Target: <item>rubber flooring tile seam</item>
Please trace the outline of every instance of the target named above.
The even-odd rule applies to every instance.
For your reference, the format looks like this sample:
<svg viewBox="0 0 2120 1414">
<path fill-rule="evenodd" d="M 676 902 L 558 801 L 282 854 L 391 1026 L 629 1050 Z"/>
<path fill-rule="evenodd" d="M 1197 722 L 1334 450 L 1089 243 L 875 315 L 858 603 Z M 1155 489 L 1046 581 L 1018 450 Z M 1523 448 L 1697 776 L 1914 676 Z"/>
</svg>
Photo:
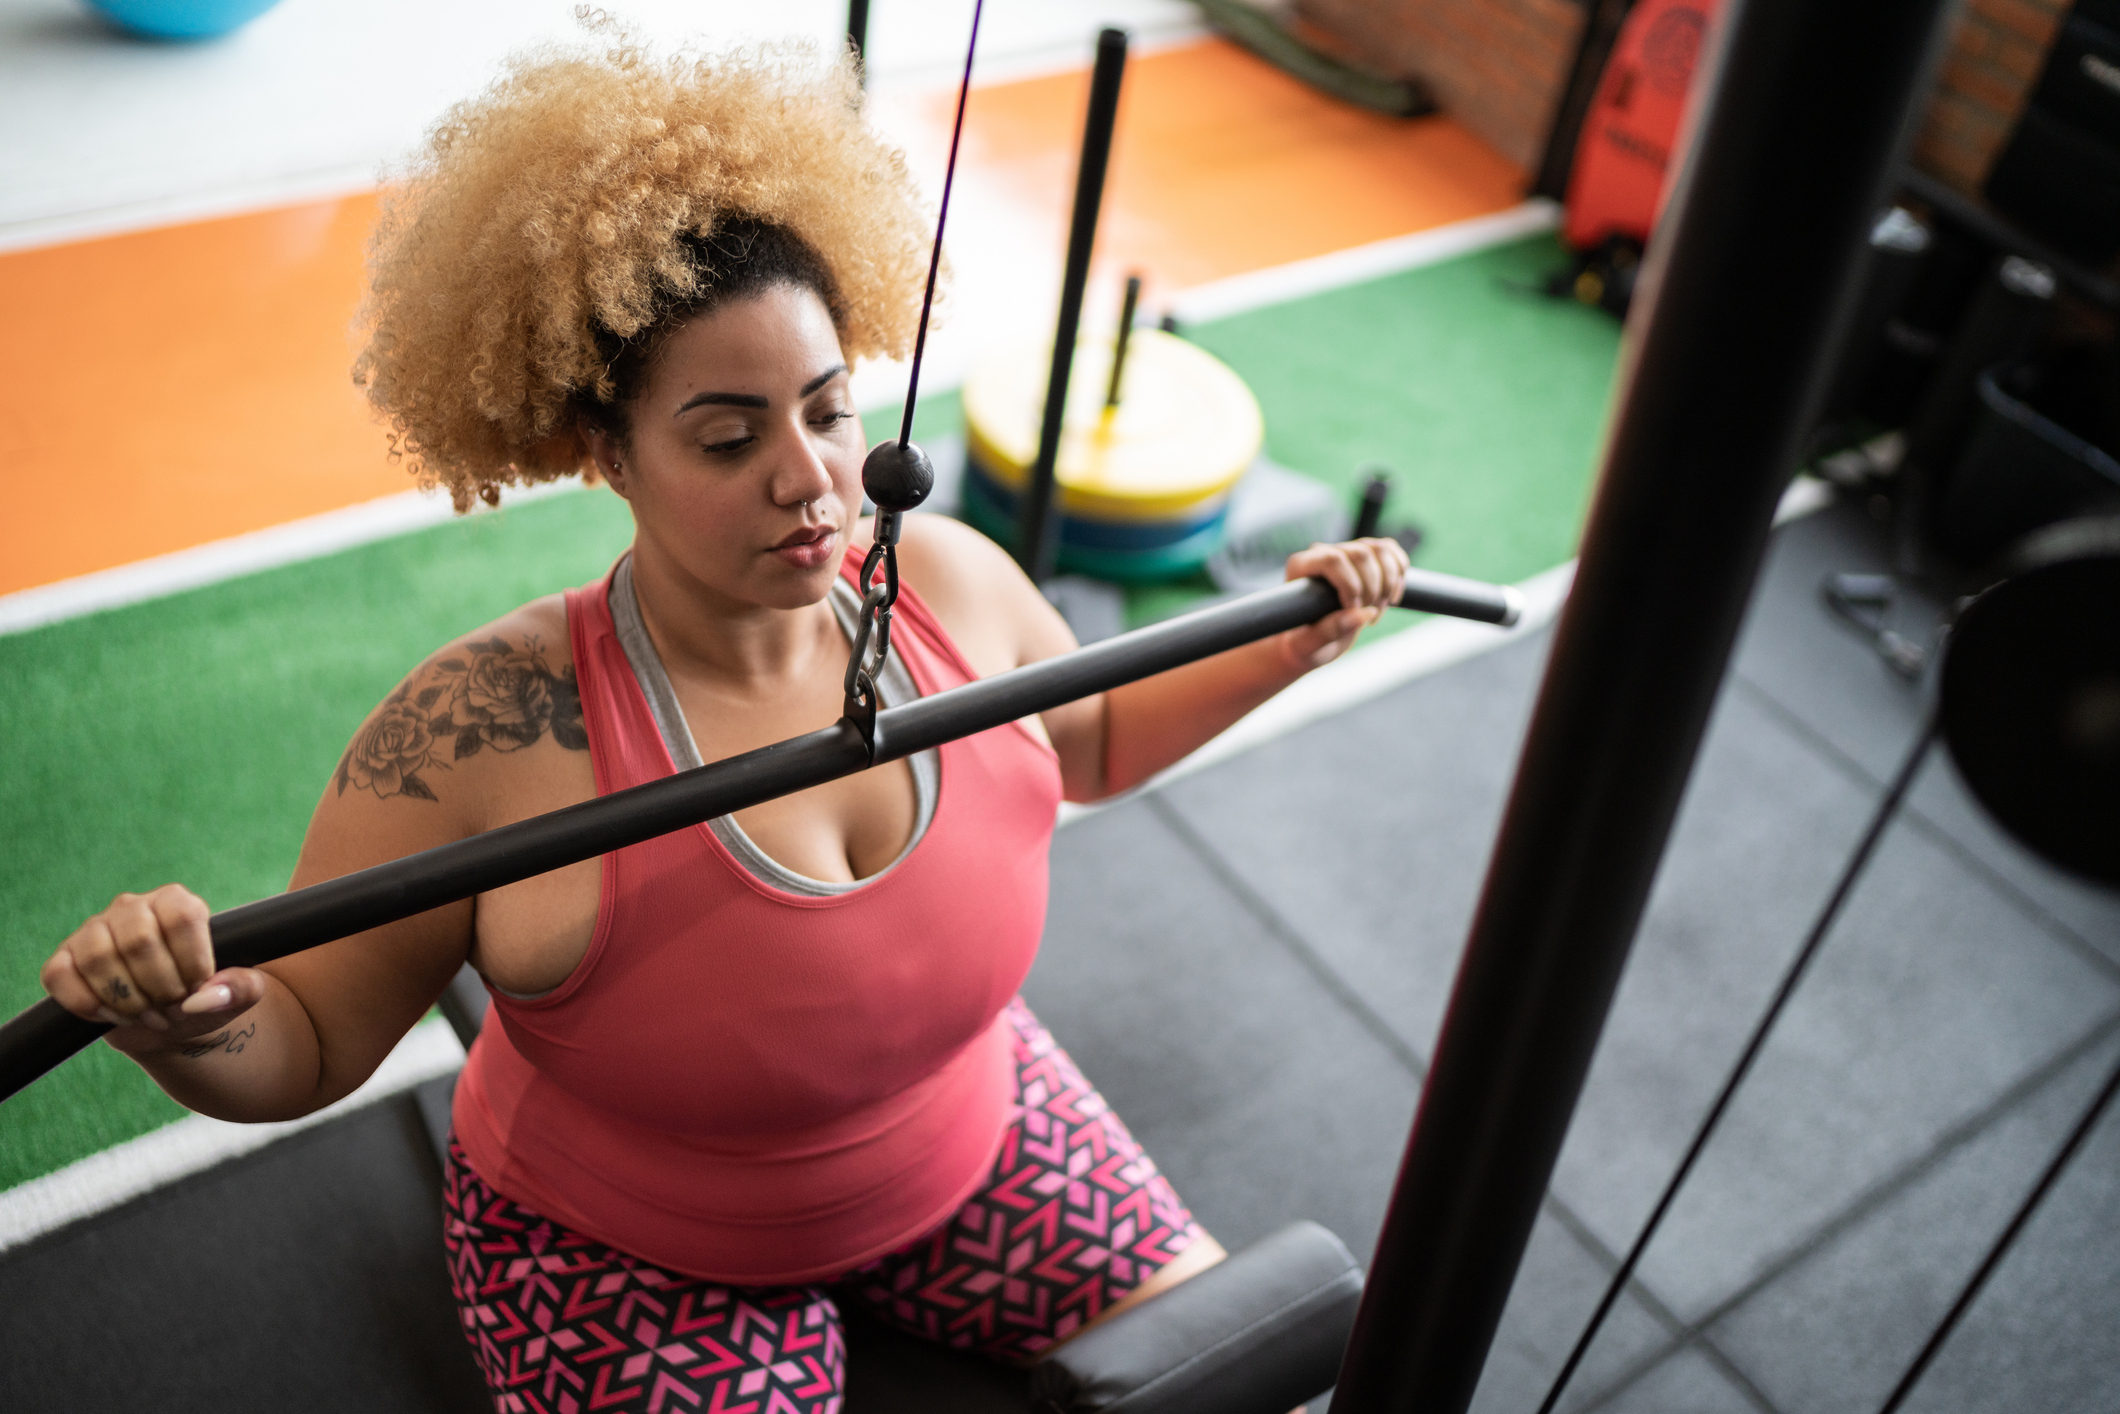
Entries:
<svg viewBox="0 0 2120 1414">
<path fill-rule="evenodd" d="M 2031 923 L 2119 982 L 2120 962 L 2051 911 L 1913 803 L 1911 790 L 1908 801 L 1902 804 L 1895 824 L 1900 820 L 1951 855 Z M 1882 791 L 1886 783 L 1815 728 L 1770 689 L 1740 670 L 1731 672 L 1731 684 L 1795 734 L 1805 739 L 1820 757 L 1856 783 Z M 1939 768 L 1935 759 L 1947 753 L 1940 741 L 1920 774 L 1927 776 L 1937 769 L 1951 770 L 1948 763 Z"/>
<path fill-rule="evenodd" d="M 1145 798 L 1149 809 L 1260 924 L 1319 982 L 1380 1045 L 1401 1062 L 1417 1083 L 1426 1080 L 1426 1065 L 1415 1051 L 1332 965 L 1314 949 L 1298 928 L 1249 885 L 1224 856 L 1192 826 L 1179 809 L 1160 792 L 1152 792 Z"/>
<path fill-rule="evenodd" d="M 2071 1069 L 2120 1031 L 2120 1010 L 2109 1015 L 1989 1104 L 1941 1137 L 1929 1152 L 1882 1180 L 1694 1322 L 1689 1323 L 1671 1312 L 1664 1312 L 1678 1333 L 1668 1346 L 1647 1356 L 1581 1406 L 1579 1414 L 1592 1414 L 1607 1407 L 1664 1361 L 1690 1346 L 1713 1352 L 1710 1358 L 1739 1369 L 1734 1359 L 1717 1347 L 1710 1332 L 1773 1285 L 1876 1214 L 2059 1082 Z M 1742 1376 L 1744 1387 L 1757 1389 L 1749 1375 Z"/>
<path fill-rule="evenodd" d="M 1418 1054 L 1303 935 L 1301 928 L 1261 895 L 1163 792 L 1150 792 L 1143 801 L 1242 907 L 1379 1042 L 1400 1061 L 1417 1081 L 1425 1081 L 1427 1065 Z M 1654 1358 L 1627 1375 L 1630 1384 L 1662 1361 L 1693 1347 L 1762 1414 L 1781 1414 L 1738 1366 L 1707 1340 L 1692 1340 L 1684 1322 L 1637 1276 L 1628 1281 L 1626 1291 L 1671 1333 L 1681 1336 L 1665 1345 Z M 1617 1269 L 1620 1260 L 1558 1195 L 1548 1190 L 1540 1209 L 1556 1221 L 1598 1266 L 1604 1279 Z"/>
</svg>

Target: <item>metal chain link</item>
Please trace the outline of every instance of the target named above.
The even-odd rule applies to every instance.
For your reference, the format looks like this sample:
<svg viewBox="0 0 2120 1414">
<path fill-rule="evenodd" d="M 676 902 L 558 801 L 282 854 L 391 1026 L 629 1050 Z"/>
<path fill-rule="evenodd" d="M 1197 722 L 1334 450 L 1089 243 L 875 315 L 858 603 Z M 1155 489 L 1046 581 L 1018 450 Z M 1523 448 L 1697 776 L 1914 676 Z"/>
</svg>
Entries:
<svg viewBox="0 0 2120 1414">
<path fill-rule="evenodd" d="M 898 597 L 899 581 L 895 543 L 880 536 L 864 562 L 860 580 L 864 591 L 843 689 L 850 707 L 859 706 L 872 713 L 878 705 L 876 684 L 888 656 L 893 605 Z M 883 572 L 881 583 L 876 581 L 879 563 Z"/>
</svg>

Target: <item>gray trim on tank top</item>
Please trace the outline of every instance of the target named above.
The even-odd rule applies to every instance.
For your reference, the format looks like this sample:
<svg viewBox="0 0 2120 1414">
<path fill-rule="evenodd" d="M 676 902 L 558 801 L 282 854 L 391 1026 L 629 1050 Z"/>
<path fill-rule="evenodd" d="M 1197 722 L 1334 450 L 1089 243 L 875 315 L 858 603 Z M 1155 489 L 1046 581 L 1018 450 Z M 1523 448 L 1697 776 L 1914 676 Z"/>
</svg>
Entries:
<svg viewBox="0 0 2120 1414">
<path fill-rule="evenodd" d="M 639 610 L 628 554 L 614 572 L 608 600 L 616 633 L 671 758 L 680 771 L 703 764 L 698 748 Z M 851 882 L 819 881 L 790 871 L 763 852 L 730 816 L 718 817 L 706 823 L 745 869 L 763 882 L 792 894 L 817 897 L 841 896 L 873 883 L 904 860 L 925 835 L 933 819 L 939 794 L 939 754 L 932 748 L 909 758 L 916 791 L 916 820 L 910 840 L 892 864 L 868 878 Z M 913 700 L 920 695 L 901 659 L 895 653 L 886 661 L 878 687 L 881 704 L 889 707 Z M 835 577 L 828 600 L 850 645 L 858 622 L 860 600 L 847 580 Z M 558 988 L 532 993 L 515 993 L 484 979 L 493 992 L 516 1001 L 537 1001 Z"/>
<path fill-rule="evenodd" d="M 608 599 L 617 636 L 673 762 L 682 771 L 704 763 L 640 612 L 628 555 L 616 566 Z M 920 842 L 932 822 L 939 793 L 939 755 L 933 748 L 909 758 L 916 792 L 916 818 L 910 840 L 889 866 L 868 878 L 847 882 L 817 880 L 791 871 L 765 853 L 729 815 L 706 822 L 725 847 L 753 876 L 785 892 L 818 898 L 843 895 L 873 883 L 898 866 Z M 885 663 L 877 690 L 882 707 L 891 707 L 916 699 L 920 694 L 901 658 L 893 653 Z M 860 600 L 849 581 L 836 577 L 827 599 L 850 645 L 858 626 Z"/>
</svg>

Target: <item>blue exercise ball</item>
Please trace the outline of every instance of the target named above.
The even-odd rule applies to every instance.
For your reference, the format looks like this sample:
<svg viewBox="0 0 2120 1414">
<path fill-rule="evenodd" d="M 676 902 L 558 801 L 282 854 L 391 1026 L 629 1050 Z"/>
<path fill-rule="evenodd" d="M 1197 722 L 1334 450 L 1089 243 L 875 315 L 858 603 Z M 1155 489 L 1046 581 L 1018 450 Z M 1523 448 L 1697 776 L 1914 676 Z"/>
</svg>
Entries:
<svg viewBox="0 0 2120 1414">
<path fill-rule="evenodd" d="M 279 0 L 87 0 L 91 7 L 124 29 L 153 38 L 173 40 L 197 40 L 226 35 L 273 7 Z"/>
</svg>

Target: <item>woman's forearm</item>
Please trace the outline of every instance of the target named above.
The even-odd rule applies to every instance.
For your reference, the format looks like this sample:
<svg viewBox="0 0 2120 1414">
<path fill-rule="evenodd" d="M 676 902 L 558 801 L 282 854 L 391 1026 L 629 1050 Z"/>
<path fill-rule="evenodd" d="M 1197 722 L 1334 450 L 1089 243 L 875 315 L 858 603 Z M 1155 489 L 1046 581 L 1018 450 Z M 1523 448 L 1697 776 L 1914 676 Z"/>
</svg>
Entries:
<svg viewBox="0 0 2120 1414">
<path fill-rule="evenodd" d="M 292 1119 L 311 1112 L 333 1097 L 321 1092 L 321 1052 L 315 1027 L 299 1000 L 282 982 L 268 976 L 264 996 L 256 1005 L 204 1034 L 159 1048 L 127 1051 L 171 1098 L 193 1111 L 229 1121 L 248 1122 Z"/>
<path fill-rule="evenodd" d="M 1102 782 L 1097 795 L 1112 795 L 1138 785 L 1197 749 L 1299 677 L 1308 669 L 1292 659 L 1279 637 L 1240 648 L 1118 688 L 1105 695 Z"/>
</svg>

